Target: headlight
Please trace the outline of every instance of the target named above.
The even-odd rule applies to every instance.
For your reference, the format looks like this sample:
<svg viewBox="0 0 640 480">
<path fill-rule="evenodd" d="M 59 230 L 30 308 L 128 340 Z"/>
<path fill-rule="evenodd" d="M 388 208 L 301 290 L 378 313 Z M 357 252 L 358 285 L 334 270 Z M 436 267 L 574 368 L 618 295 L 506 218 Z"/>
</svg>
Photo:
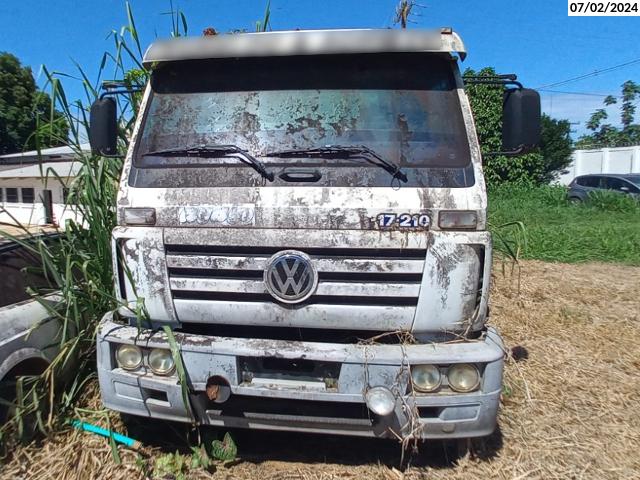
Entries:
<svg viewBox="0 0 640 480">
<path fill-rule="evenodd" d="M 124 369 L 129 370 L 134 370 L 140 367 L 142 363 L 143 357 L 140 348 L 134 345 L 122 344 L 117 348 L 116 355 L 116 359 L 119 366 Z"/>
<path fill-rule="evenodd" d="M 369 409 L 377 415 L 384 416 L 391 414 L 395 407 L 395 398 L 392 392 L 388 388 L 380 386 L 370 388 L 366 393 L 365 396 L 366 403 Z"/>
<path fill-rule="evenodd" d="M 480 375 L 477 368 L 473 365 L 467 364 L 457 364 L 450 367 L 447 374 L 449 385 L 453 390 L 460 392 L 469 392 L 477 389 L 480 383 Z"/>
<path fill-rule="evenodd" d="M 441 376 L 440 371 L 436 365 L 414 365 L 411 369 L 411 375 L 413 384 L 415 389 L 421 392 L 432 392 L 440 386 L 441 382 Z"/>
<path fill-rule="evenodd" d="M 153 373 L 160 375 L 168 375 L 172 373 L 175 367 L 175 364 L 170 350 L 162 349 L 152 349 L 148 356 L 148 364 Z"/>
</svg>

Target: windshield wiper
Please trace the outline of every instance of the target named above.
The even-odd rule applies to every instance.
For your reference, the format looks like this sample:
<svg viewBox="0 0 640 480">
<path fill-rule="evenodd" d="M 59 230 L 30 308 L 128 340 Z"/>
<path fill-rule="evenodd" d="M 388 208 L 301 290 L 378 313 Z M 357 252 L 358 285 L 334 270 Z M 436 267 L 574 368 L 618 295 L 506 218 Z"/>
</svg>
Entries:
<svg viewBox="0 0 640 480">
<path fill-rule="evenodd" d="M 407 177 L 400 169 L 398 165 L 383 158 L 373 150 L 366 146 L 362 145 L 357 146 L 343 145 L 328 145 L 323 147 L 319 147 L 296 149 L 284 150 L 266 153 L 265 157 L 295 158 L 304 157 L 316 157 L 340 159 L 355 158 L 361 158 L 375 165 L 379 166 L 392 175 L 392 177 L 405 183 L 408 181 Z"/>
<path fill-rule="evenodd" d="M 255 170 L 264 178 L 270 181 L 274 181 L 274 173 L 268 172 L 263 163 L 258 160 L 247 151 L 235 145 L 198 145 L 194 146 L 181 148 L 180 147 L 153 151 L 145 153 L 141 156 L 163 156 L 174 157 L 178 156 L 206 158 L 217 158 L 232 157 L 237 159 L 250 166 Z"/>
</svg>

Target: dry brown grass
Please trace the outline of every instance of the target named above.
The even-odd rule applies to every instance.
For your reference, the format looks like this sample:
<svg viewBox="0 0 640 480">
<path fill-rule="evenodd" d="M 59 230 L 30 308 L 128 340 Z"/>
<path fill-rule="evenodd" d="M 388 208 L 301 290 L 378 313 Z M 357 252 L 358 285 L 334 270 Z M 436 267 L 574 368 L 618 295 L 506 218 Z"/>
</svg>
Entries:
<svg viewBox="0 0 640 480">
<path fill-rule="evenodd" d="M 242 459 L 230 466 L 218 466 L 214 473 L 192 472 L 188 478 L 330 479 L 351 478 L 417 479 L 498 478 L 520 479 L 587 478 L 599 479 L 640 478 L 640 349 L 637 342 L 640 335 L 640 268 L 598 264 L 572 265 L 524 262 L 520 282 L 508 274 L 504 277 L 497 267 L 492 300 L 492 321 L 500 330 L 510 348 L 517 346 L 529 357 L 517 362 L 511 359 L 506 368 L 505 385 L 510 393 L 503 398 L 498 431 L 486 441 L 474 443 L 475 455 L 452 462 L 444 455 L 441 445 L 426 445 L 422 453 L 403 474 L 395 469 L 400 455 L 396 444 L 383 441 L 263 432 L 235 432 Z M 42 443 L 18 449 L 2 473 L 4 478 L 70 479 L 101 478 L 143 479 L 132 452 L 120 449 L 123 465 L 115 465 L 107 441 L 96 436 L 65 430 Z M 157 442 L 155 447 L 145 447 L 141 458 L 148 459 L 162 452 L 157 443 L 167 434 L 154 435 L 147 440 Z M 98 408 L 95 387 L 88 397 L 88 406 Z"/>
</svg>

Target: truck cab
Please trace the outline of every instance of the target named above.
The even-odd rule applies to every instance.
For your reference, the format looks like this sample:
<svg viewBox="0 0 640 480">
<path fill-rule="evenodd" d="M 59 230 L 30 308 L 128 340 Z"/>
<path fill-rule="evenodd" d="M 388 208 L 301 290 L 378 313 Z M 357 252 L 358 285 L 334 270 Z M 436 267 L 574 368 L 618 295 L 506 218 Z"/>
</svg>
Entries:
<svg viewBox="0 0 640 480">
<path fill-rule="evenodd" d="M 487 200 L 480 149 L 458 62 L 467 54 L 460 38 L 452 29 L 436 30 L 340 30 L 233 34 L 155 42 L 146 52 L 143 63 L 150 73 L 124 163 L 117 206 L 118 226 L 113 232 L 114 285 L 122 307 L 104 316 L 98 333 L 97 352 L 101 396 L 106 407 L 129 414 L 207 425 L 397 438 L 463 438 L 488 435 L 494 430 L 501 389 L 504 352 L 499 332 L 486 326 L 492 254 L 491 236 L 487 229 Z M 114 101 L 104 97 L 92 107 L 91 141 L 96 154 L 115 151 Z M 527 95 L 516 95 L 504 105 L 509 110 L 511 143 L 526 149 L 522 123 L 540 111 Z"/>
</svg>

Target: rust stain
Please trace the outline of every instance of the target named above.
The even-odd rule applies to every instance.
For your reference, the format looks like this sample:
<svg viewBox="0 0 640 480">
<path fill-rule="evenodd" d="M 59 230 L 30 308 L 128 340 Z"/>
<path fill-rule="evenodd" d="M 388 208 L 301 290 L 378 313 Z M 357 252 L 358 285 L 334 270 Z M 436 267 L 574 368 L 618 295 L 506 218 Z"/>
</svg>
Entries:
<svg viewBox="0 0 640 480">
<path fill-rule="evenodd" d="M 206 389 L 206 394 L 209 400 L 214 401 L 217 399 L 220 389 L 220 385 L 216 384 L 207 384 Z"/>
</svg>

